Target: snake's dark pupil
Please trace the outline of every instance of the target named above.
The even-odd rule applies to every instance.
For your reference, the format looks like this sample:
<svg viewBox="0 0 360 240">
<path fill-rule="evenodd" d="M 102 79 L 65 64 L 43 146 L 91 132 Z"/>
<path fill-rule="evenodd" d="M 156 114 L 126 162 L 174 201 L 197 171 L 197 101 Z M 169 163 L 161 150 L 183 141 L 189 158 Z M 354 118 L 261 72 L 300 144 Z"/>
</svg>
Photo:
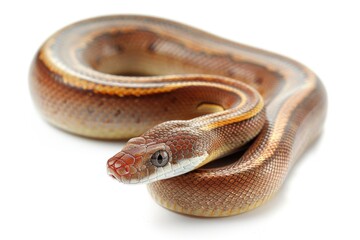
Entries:
<svg viewBox="0 0 360 240">
<path fill-rule="evenodd" d="M 159 164 L 162 164 L 163 160 L 163 158 L 161 154 L 160 153 L 157 159 Z"/>
</svg>

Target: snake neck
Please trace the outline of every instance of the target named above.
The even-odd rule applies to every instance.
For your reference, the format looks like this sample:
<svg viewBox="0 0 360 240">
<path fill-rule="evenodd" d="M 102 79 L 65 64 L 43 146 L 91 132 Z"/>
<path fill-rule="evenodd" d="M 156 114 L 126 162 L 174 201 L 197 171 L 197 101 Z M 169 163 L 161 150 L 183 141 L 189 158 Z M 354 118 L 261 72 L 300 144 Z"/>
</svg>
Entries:
<svg viewBox="0 0 360 240">
<path fill-rule="evenodd" d="M 265 109 L 263 109 L 255 115 L 245 120 L 237 122 L 228 122 L 227 124 L 221 125 L 212 128 L 206 127 L 205 123 L 200 129 L 199 134 L 199 139 L 202 139 L 201 146 L 204 146 L 205 151 L 208 155 L 201 163 L 198 167 L 200 167 L 212 161 L 217 159 L 228 155 L 237 151 L 242 148 L 254 139 L 261 131 L 266 121 L 266 113 Z M 192 122 L 196 122 L 196 120 L 192 120 Z"/>
</svg>

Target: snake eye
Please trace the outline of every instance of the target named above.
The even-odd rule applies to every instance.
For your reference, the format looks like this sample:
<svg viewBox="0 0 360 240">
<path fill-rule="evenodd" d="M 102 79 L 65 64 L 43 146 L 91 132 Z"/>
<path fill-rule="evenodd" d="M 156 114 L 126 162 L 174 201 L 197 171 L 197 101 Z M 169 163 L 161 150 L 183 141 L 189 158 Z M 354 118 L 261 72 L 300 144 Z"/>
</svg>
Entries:
<svg viewBox="0 0 360 240">
<path fill-rule="evenodd" d="M 151 156 L 151 162 L 154 166 L 158 167 L 162 167 L 166 165 L 168 163 L 169 159 L 168 153 L 167 152 L 163 150 L 160 150 L 156 152 Z"/>
</svg>

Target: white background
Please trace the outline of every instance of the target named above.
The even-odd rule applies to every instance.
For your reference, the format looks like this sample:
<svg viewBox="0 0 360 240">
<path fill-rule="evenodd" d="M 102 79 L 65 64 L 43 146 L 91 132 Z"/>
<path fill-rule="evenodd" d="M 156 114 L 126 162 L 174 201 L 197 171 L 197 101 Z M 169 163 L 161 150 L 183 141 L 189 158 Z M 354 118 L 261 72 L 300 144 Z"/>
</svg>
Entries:
<svg viewBox="0 0 360 240">
<path fill-rule="evenodd" d="M 0 8 L 0 114 L 0 239 L 122 239 L 126 238 L 167 239 L 218 239 L 222 238 L 251 239 L 359 239 L 360 196 L 359 115 L 360 13 L 355 1 L 218 1 L 129 1 L 37 1 L 2 1 Z M 122 143 L 91 140 L 67 134 L 54 128 L 43 121 L 33 105 L 29 95 L 27 78 L 30 62 L 40 44 L 53 32 L 72 22 L 94 16 L 121 13 L 134 13 L 164 17 L 186 23 L 232 40 L 280 53 L 304 63 L 318 74 L 327 88 L 329 99 L 328 117 L 322 136 L 293 168 L 280 192 L 267 204 L 246 214 L 233 217 L 214 219 L 193 218 L 173 213 L 158 206 L 150 197 L 145 186 L 126 186 L 116 182 L 107 176 L 105 166 L 107 159 L 121 149 Z"/>
</svg>

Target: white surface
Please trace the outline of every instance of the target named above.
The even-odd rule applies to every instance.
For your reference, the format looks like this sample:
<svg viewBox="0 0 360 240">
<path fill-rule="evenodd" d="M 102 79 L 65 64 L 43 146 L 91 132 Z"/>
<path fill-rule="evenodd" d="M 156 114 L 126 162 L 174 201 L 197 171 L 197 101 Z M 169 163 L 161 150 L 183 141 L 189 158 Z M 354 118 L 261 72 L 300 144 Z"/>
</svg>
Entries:
<svg viewBox="0 0 360 240">
<path fill-rule="evenodd" d="M 128 237 L 151 239 L 222 239 L 226 237 L 240 239 L 359 239 L 360 235 L 358 230 L 360 210 L 359 184 L 360 180 L 359 133 L 359 62 L 360 48 L 359 28 L 360 18 L 356 1 L 297 1 L 211 1 L 106 1 L 41 1 L 2 1 L 0 8 L 1 43 L 0 48 L 1 84 L 0 105 L 1 109 L 0 128 L 0 239 L 123 239 Z M 158 206 L 148 194 L 145 186 L 126 186 L 113 181 L 106 173 L 105 166 L 106 160 L 121 148 L 121 143 L 89 140 L 64 133 L 46 124 L 34 108 L 29 95 L 27 80 L 28 69 L 32 58 L 40 44 L 52 33 L 65 25 L 84 18 L 115 13 L 135 13 L 164 17 L 183 22 L 233 40 L 262 48 L 286 55 L 306 64 L 320 76 L 326 86 L 329 97 L 329 111 L 324 133 L 318 142 L 295 166 L 279 194 L 264 206 L 243 215 L 218 219 L 191 218 L 173 213 Z"/>
</svg>

